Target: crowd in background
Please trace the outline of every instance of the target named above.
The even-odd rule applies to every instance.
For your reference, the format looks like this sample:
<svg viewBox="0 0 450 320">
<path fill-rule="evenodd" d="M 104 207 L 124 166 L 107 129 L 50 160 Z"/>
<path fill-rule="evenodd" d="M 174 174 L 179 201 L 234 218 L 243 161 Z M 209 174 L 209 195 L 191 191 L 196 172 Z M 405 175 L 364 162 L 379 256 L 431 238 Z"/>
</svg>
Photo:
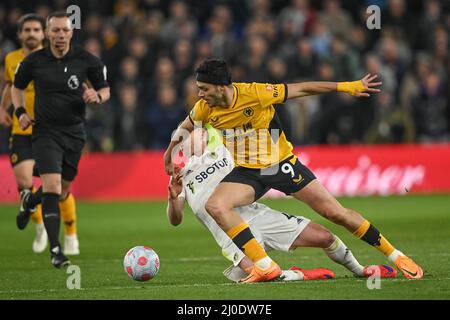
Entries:
<svg viewBox="0 0 450 320">
<path fill-rule="evenodd" d="M 172 132 L 198 100 L 194 74 L 195 67 L 206 58 L 224 58 L 231 66 L 233 82 L 260 82 L 343 81 L 357 80 L 368 73 L 377 74 L 383 83 L 382 92 L 366 99 L 336 93 L 290 100 L 276 108 L 288 138 L 296 144 L 398 143 L 407 142 L 450 142 L 450 63 L 449 58 L 450 2 L 435 0 L 276 0 L 233 0 L 225 1 L 203 0 L 94 0 L 72 1 L 59 0 L 27 1 L 8 0 L 0 2 L 0 57 L 3 61 L 6 54 L 20 45 L 17 41 L 17 20 L 23 13 L 36 12 L 44 17 L 50 12 L 67 8 L 71 3 L 81 7 L 81 30 L 75 30 L 74 42 L 101 58 L 107 66 L 112 98 L 106 105 L 87 107 L 88 151 L 122 151 L 163 148 L 168 144 Z M 367 29 L 367 9 L 372 3 L 381 7 L 381 29 Z M 8 130 L 0 129 L 0 152 L 6 153 Z M 4 64 L 0 68 L 0 88 L 4 87 Z"/>
</svg>

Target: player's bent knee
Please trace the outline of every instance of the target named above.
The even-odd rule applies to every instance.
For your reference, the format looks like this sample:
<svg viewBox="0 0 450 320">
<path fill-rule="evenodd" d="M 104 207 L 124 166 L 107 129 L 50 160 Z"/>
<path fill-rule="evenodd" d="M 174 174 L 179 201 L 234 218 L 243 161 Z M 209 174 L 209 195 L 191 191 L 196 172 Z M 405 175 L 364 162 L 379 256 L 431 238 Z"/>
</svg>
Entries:
<svg viewBox="0 0 450 320">
<path fill-rule="evenodd" d="M 20 189 L 28 189 L 32 187 L 33 183 L 32 179 L 31 178 L 21 177 L 16 177 L 16 181 L 19 188 Z"/>
<path fill-rule="evenodd" d="M 325 229 L 322 231 L 320 236 L 321 240 L 321 247 L 324 248 L 328 248 L 334 243 L 335 239 L 335 238 L 332 232 L 327 229 L 323 228 Z"/>
<path fill-rule="evenodd" d="M 55 178 L 46 178 L 46 179 L 41 182 L 43 182 L 42 187 L 43 185 L 43 192 L 46 193 L 52 193 L 61 194 L 62 189 L 61 184 L 61 179 Z"/>
</svg>

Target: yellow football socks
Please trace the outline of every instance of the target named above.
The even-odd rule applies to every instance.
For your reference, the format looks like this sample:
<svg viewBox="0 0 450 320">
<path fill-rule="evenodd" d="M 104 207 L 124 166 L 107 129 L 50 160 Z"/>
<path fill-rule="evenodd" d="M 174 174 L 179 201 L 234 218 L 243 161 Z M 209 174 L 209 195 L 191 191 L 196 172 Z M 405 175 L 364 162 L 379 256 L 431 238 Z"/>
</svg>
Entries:
<svg viewBox="0 0 450 320">
<path fill-rule="evenodd" d="M 226 233 L 241 250 L 255 263 L 263 259 L 268 257 L 268 256 L 262 247 L 257 241 L 254 237 L 250 230 L 249 226 L 246 222 L 242 222 L 228 230 Z"/>
<path fill-rule="evenodd" d="M 41 204 L 40 204 L 36 206 L 36 210 L 31 216 L 32 220 L 37 224 L 41 224 L 43 223 L 42 212 L 42 208 Z"/>
<path fill-rule="evenodd" d="M 73 235 L 77 233 L 77 229 L 76 220 L 77 219 L 76 212 L 75 198 L 70 192 L 67 197 L 64 199 L 59 201 L 60 211 L 62 219 L 64 223 L 64 227 L 65 235 Z"/>
<path fill-rule="evenodd" d="M 390 255 L 394 252 L 395 248 L 387 240 L 373 225 L 371 225 L 369 221 L 365 220 L 357 230 L 353 234 L 357 237 L 371 245 L 375 247 L 386 256 Z"/>
</svg>

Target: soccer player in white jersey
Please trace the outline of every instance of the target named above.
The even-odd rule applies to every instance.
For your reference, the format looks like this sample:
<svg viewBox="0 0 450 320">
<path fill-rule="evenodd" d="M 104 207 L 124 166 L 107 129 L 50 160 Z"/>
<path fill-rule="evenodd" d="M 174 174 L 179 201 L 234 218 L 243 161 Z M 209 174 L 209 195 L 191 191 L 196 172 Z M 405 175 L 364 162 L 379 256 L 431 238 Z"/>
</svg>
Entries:
<svg viewBox="0 0 450 320">
<path fill-rule="evenodd" d="M 183 144 L 183 152 L 189 159 L 184 168 L 176 171 L 169 184 L 169 194 L 167 212 L 170 223 L 175 226 L 182 222 L 184 205 L 186 201 L 198 219 L 212 234 L 215 240 L 222 249 L 222 254 L 234 264 L 224 271 L 224 275 L 232 281 L 238 281 L 246 276 L 251 272 L 253 265 L 252 261 L 243 253 L 205 210 L 205 205 L 209 197 L 220 182 L 234 167 L 233 160 L 229 152 L 220 142 L 213 129 L 206 130 L 202 128 L 198 128 L 193 131 Z M 358 277 L 367 277 L 373 274 L 377 274 L 381 277 L 386 278 L 395 277 L 397 272 L 393 267 L 383 265 L 369 266 L 364 267 L 355 258 L 351 252 L 341 240 L 324 227 L 304 217 L 292 215 L 274 210 L 262 204 L 256 202 L 250 205 L 237 208 L 237 211 L 250 226 L 257 239 L 264 247 L 266 251 L 274 250 L 285 251 L 293 250 L 299 247 L 313 247 L 322 248 L 330 259 L 343 266 Z M 309 280 L 334 278 L 334 273 L 330 270 L 321 268 L 309 270 L 293 267 L 288 270 L 284 270 L 280 278 L 284 280 Z"/>
</svg>

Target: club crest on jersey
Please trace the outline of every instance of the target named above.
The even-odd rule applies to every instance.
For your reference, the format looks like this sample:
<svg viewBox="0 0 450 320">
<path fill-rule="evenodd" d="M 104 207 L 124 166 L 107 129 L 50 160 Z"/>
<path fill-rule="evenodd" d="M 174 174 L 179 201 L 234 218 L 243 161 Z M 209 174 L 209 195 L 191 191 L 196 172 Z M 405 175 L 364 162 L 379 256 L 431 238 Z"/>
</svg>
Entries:
<svg viewBox="0 0 450 320">
<path fill-rule="evenodd" d="M 76 75 L 71 75 L 67 83 L 70 89 L 74 90 L 78 89 L 80 83 Z"/>
<path fill-rule="evenodd" d="M 245 116 L 249 117 L 253 116 L 254 112 L 254 110 L 250 107 L 246 107 L 248 108 L 245 108 L 243 112 Z"/>
</svg>

